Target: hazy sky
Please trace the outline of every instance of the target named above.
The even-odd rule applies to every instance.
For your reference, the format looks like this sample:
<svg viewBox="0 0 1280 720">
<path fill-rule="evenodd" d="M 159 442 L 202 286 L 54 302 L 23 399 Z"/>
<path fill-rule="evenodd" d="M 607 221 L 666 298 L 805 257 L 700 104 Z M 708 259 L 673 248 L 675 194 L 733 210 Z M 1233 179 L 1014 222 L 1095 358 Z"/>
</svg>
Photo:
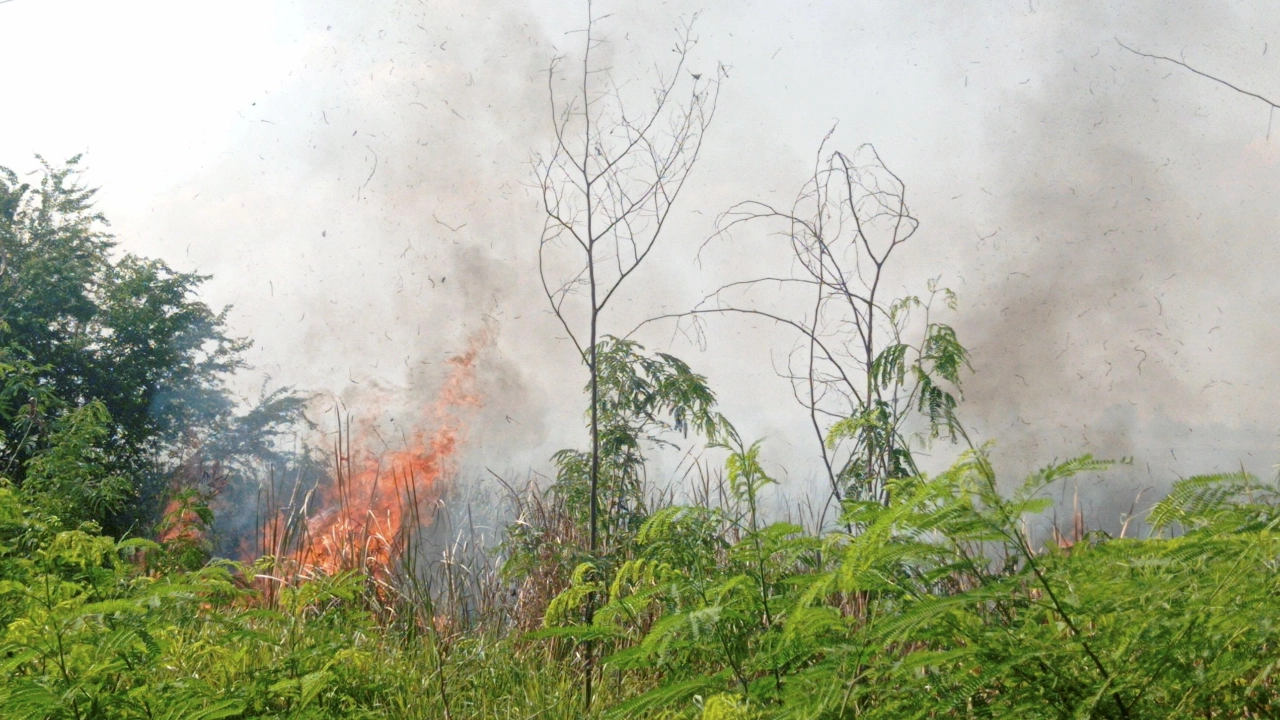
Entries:
<svg viewBox="0 0 1280 720">
<path fill-rule="evenodd" d="M 1218 468 L 1271 472 L 1280 424 L 1280 245 L 1276 244 L 1280 134 L 1267 105 L 1172 65 L 1137 57 L 1116 42 L 1175 57 L 1264 96 L 1280 99 L 1280 15 L 1266 2 L 1141 3 L 767 2 L 597 2 L 617 79 L 644 85 L 648 68 L 669 62 L 675 24 L 700 10 L 691 70 L 730 69 L 703 156 L 661 249 L 634 282 L 610 329 L 619 333 L 653 311 L 683 309 L 723 281 L 778 262 L 766 242 L 694 255 L 718 213 L 740 199 L 790 199 L 805 180 L 820 140 L 836 121 L 835 148 L 871 142 L 905 183 L 922 228 L 905 255 L 894 290 L 919 291 L 931 276 L 957 291 L 962 307 L 951 320 L 974 352 L 963 415 L 980 439 L 994 438 L 1011 469 L 1083 452 L 1136 458 L 1099 496 L 1121 501 L 1142 485 Z M 255 338 L 254 364 L 276 382 L 326 390 L 393 414 L 429 394 L 445 359 L 490 315 L 499 337 L 486 362 L 490 402 L 471 440 L 473 462 L 516 468 L 542 463 L 551 449 L 583 439 L 575 393 L 585 379 L 539 297 L 533 260 L 541 218 L 530 185 L 530 156 L 550 142 L 545 70 L 554 53 L 579 51 L 585 10 L 579 3 L 371 0 L 360 2 L 15 0 L 0 5 L 0 61 L 7 69 L 0 125 L 0 163 L 21 172 L 33 169 L 35 152 L 55 161 L 83 151 L 122 248 L 213 275 L 206 293 L 212 304 L 232 303 L 234 330 Z M 642 340 L 680 355 L 709 376 L 744 433 L 764 437 L 796 478 L 812 474 L 804 417 L 772 369 L 792 340 L 771 327 L 713 323 L 705 352 L 657 329 Z"/>
</svg>

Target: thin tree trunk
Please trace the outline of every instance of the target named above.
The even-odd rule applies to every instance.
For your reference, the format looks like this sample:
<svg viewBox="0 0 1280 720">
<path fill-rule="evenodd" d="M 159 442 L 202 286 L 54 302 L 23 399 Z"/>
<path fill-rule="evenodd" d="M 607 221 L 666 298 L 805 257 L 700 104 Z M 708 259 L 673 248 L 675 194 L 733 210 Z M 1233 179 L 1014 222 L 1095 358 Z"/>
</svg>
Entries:
<svg viewBox="0 0 1280 720">
<path fill-rule="evenodd" d="M 591 123 L 589 88 L 591 33 L 594 21 L 592 3 L 588 2 L 587 39 L 583 62 L 583 107 L 585 123 L 583 155 L 581 167 L 584 180 L 587 252 L 587 263 L 590 291 L 589 365 L 591 391 L 590 432 L 591 437 L 589 554 L 593 562 L 598 558 L 598 523 L 599 447 L 598 386 L 598 322 L 600 307 L 598 299 L 594 257 L 595 240 L 593 223 L 592 180 L 590 171 Z M 593 698 L 594 646 L 589 640 L 585 646 L 584 708 L 589 711 Z M 594 593 L 588 596 L 585 611 L 585 624 L 589 626 L 593 623 L 596 600 Z"/>
</svg>

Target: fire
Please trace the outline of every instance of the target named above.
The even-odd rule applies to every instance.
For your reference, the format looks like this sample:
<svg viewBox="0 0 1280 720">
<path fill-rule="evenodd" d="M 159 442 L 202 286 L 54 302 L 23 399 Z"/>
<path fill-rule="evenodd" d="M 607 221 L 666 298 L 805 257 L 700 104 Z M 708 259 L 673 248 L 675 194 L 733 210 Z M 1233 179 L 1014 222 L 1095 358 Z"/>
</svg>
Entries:
<svg viewBox="0 0 1280 720">
<path fill-rule="evenodd" d="M 492 333 L 487 326 L 471 338 L 467 352 L 449 359 L 450 369 L 434 401 L 425 409 L 422 427 L 409 437 L 405 449 L 386 453 L 372 452 L 368 430 L 354 437 L 349 426 L 346 434 L 340 433 L 336 449 L 335 475 L 330 485 L 314 489 L 302 506 L 312 510 L 303 523 L 291 523 L 288 518 L 273 518 L 264 529 L 267 550 L 290 563 L 299 575 L 334 574 L 352 569 L 380 579 L 388 578 L 414 530 L 430 521 L 420 513 L 439 498 L 445 487 L 446 477 L 467 427 L 460 411 L 481 406 L 483 401 L 476 387 L 475 368 L 477 356 L 490 342 Z"/>
<path fill-rule="evenodd" d="M 196 542 L 202 539 L 204 535 L 203 529 L 204 523 L 197 513 L 179 498 L 169 500 L 162 514 L 162 520 L 158 528 L 157 541 L 163 545 L 174 543 L 181 540 L 185 541 Z"/>
<path fill-rule="evenodd" d="M 198 446 L 179 466 L 170 479 L 169 498 L 156 529 L 156 540 L 164 545 L 184 545 L 191 548 L 202 548 L 208 543 L 209 518 L 202 513 L 202 509 L 226 487 L 227 476 L 219 462 L 208 463 Z"/>
</svg>

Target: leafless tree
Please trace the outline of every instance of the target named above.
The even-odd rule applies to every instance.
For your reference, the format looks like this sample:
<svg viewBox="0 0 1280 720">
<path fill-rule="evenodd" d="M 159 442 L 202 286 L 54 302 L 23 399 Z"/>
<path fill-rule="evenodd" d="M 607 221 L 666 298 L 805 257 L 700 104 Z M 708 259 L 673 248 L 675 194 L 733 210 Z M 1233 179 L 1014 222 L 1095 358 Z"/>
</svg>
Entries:
<svg viewBox="0 0 1280 720">
<path fill-rule="evenodd" d="M 743 314 L 764 318 L 793 331 L 798 336 L 781 374 L 790 380 L 795 397 L 807 411 L 835 502 L 851 492 L 865 499 L 887 500 L 886 479 L 916 472 L 904 430 L 914 408 L 928 416 L 931 433 L 955 436 L 954 397 L 936 378 L 956 382 L 965 355 L 948 326 L 934 322 L 928 313 L 937 295 L 950 304 L 954 297 L 931 282 L 926 296 L 891 297 L 886 292 L 890 262 L 896 250 L 914 237 L 920 225 L 907 206 L 905 183 L 885 165 L 875 148 L 865 144 L 851 154 L 826 150 L 830 132 L 821 144 L 812 175 L 789 208 L 756 201 L 740 202 L 718 217 L 718 231 L 708 242 L 732 242 L 738 255 L 746 252 L 735 237 L 749 226 L 772 223 L 771 243 L 784 245 L 790 271 L 732 281 L 716 289 L 691 310 L 652 318 L 641 325 L 664 319 L 686 321 L 683 327 L 701 338 L 703 318 L 709 315 Z M 906 339 L 910 328 L 922 331 L 914 344 Z"/>
<path fill-rule="evenodd" d="M 654 250 L 698 157 L 704 137 L 714 115 L 723 69 L 696 74 L 686 66 L 695 42 L 692 19 L 678 28 L 671 50 L 675 56 L 670 67 L 655 69 L 657 80 L 647 98 L 617 84 L 608 67 L 597 64 L 604 43 L 598 28 L 606 16 L 597 16 L 590 1 L 581 62 L 571 64 L 565 57 L 556 57 L 548 70 L 548 88 L 555 139 L 549 154 L 536 156 L 534 164 L 546 219 L 539 241 L 539 273 L 547 301 L 588 370 L 590 387 L 590 509 L 589 550 L 594 557 L 598 550 L 598 499 L 600 464 L 598 345 L 605 333 L 606 312 L 621 288 Z M 567 79 L 570 89 L 567 98 L 561 88 Z M 593 603 L 588 602 L 587 621 L 591 619 Z M 588 683 L 585 701 L 590 704 L 591 691 Z"/>
</svg>

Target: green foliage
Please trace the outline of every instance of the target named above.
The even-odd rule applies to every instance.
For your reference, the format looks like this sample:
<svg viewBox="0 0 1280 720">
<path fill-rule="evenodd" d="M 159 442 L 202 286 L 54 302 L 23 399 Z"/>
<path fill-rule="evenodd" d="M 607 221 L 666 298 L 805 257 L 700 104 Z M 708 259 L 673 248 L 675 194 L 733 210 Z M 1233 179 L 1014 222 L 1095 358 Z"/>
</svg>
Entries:
<svg viewBox="0 0 1280 720">
<path fill-rule="evenodd" d="M 910 431 L 914 423 L 923 422 L 923 431 L 917 430 L 927 441 L 941 439 L 956 442 L 965 436 L 957 415 L 958 399 L 963 370 L 969 367 L 968 354 L 951 326 L 930 320 L 930 310 L 940 294 L 948 307 L 954 309 L 956 300 L 951 291 L 929 282 L 929 294 L 924 300 L 912 295 L 891 302 L 880 323 L 872 323 L 864 332 L 882 339 L 883 346 L 867 360 L 865 390 L 857 396 L 848 415 L 827 427 L 823 443 L 834 461 L 835 479 L 841 497 L 887 501 L 888 484 L 918 472 L 912 453 Z M 914 311 L 924 316 L 921 338 L 915 346 L 904 340 Z"/>
<path fill-rule="evenodd" d="M 1065 547 L 1055 545 L 1036 551 L 1027 527 L 1050 506 L 1045 491 L 1061 479 L 1103 471 L 1112 464 L 1085 456 L 1047 466 L 1003 494 L 984 451 L 973 451 L 937 477 L 912 476 L 891 482 L 888 502 L 849 501 L 845 519 L 854 530 L 813 537 L 786 523 L 758 525 L 748 511 L 740 525 L 707 508 L 670 507 L 652 516 L 637 535 L 636 557 L 622 566 L 594 625 L 614 632 L 613 654 L 605 659 L 607 669 L 661 678 L 654 688 L 611 709 L 612 716 L 832 718 L 853 717 L 1261 717 L 1275 714 L 1272 673 L 1280 662 L 1280 629 L 1273 623 L 1278 586 L 1275 487 L 1241 474 L 1185 479 L 1151 512 L 1156 534 L 1145 540 L 1111 539 L 1097 533 Z M 766 476 L 758 470 L 758 445 L 736 447 L 726 465 L 744 504 Z M 1166 535 L 1173 522 L 1187 531 L 1179 536 Z"/>
<path fill-rule="evenodd" d="M 1167 496 L 1153 507 L 1147 522 L 1157 531 L 1169 531 L 1177 527 L 1190 531 L 1209 533 L 1237 532 L 1267 528 L 1274 524 L 1279 500 L 1274 486 L 1260 483 L 1254 478 L 1242 472 L 1193 477 L 1177 482 Z"/>
<path fill-rule="evenodd" d="M 582 609 L 590 598 L 604 591 L 604 584 L 599 581 L 595 566 L 590 563 L 582 563 L 574 570 L 568 587 L 554 598 L 547 606 L 543 621 L 544 626 L 549 627 L 572 625 L 582 614 Z"/>
<path fill-rule="evenodd" d="M 250 718 L 524 718 L 531 712 L 564 718 L 576 704 L 577 672 L 554 663 L 540 648 L 481 634 L 450 639 L 447 653 L 434 652 L 430 635 L 399 635 L 378 624 L 365 601 L 366 579 L 348 574 L 280 588 L 273 603 L 244 585 L 243 578 L 270 571 L 269 561 L 248 567 L 227 562 L 185 571 L 169 547 L 138 539 L 118 543 L 91 528 L 60 530 L 8 486 L 0 491 L 0 718 L 124 720 Z M 611 703 L 625 686 L 602 696 Z"/>
<path fill-rule="evenodd" d="M 715 408 L 715 397 L 704 378 L 679 359 L 663 353 L 646 354 L 643 347 L 629 340 L 606 338 L 597 347 L 599 393 L 598 416 L 601 449 L 598 488 L 601 546 L 595 557 L 588 557 L 586 542 L 590 520 L 591 486 L 591 453 L 567 448 L 552 456 L 558 469 L 549 502 L 556 510 L 548 514 L 544 505 L 528 509 L 507 528 L 504 572 L 510 577 L 539 575 L 548 582 L 551 597 L 563 592 L 568 595 L 555 601 L 557 623 L 566 608 L 583 606 L 593 594 L 585 588 L 607 588 L 614 566 L 630 557 L 633 540 L 651 513 L 645 469 L 646 451 L 654 447 L 674 447 L 673 435 L 687 436 L 690 429 L 712 443 L 731 429 Z M 585 586 L 570 579 L 589 564 L 600 577 Z"/>
<path fill-rule="evenodd" d="M 157 519 L 173 481 L 173 471 L 194 453 L 229 459 L 255 449 L 297 417 L 301 401 L 286 392 L 267 397 L 254 414 L 240 419 L 223 380 L 243 365 L 242 354 L 250 343 L 227 334 L 226 311 L 216 312 L 194 297 L 206 277 L 174 271 L 162 262 L 125 254 L 118 256 L 104 216 L 93 208 L 95 191 L 79 183 L 79 157 L 59 167 L 42 162 L 38 183 L 21 182 L 15 172 L 0 167 L 0 473 L 71 526 L 92 518 L 113 533 L 138 532 Z"/>
<path fill-rule="evenodd" d="M 210 536 L 214 521 L 214 514 L 208 503 L 209 497 L 194 489 L 184 489 L 175 494 L 156 528 L 164 552 L 153 565 L 159 569 L 195 571 L 204 566 L 212 557 L 213 546 Z"/>
<path fill-rule="evenodd" d="M 600 475 L 601 529 L 607 545 L 625 543 L 647 515 L 644 468 L 646 446 L 671 446 L 670 434 L 688 435 L 690 428 L 708 440 L 716 440 L 725 422 L 714 409 L 715 397 L 702 376 L 693 372 L 686 363 L 666 353 L 647 355 L 638 343 L 609 337 L 600 342 L 597 353 L 599 393 Z M 559 470 L 554 491 L 566 499 L 568 509 L 584 526 L 588 519 L 590 454 L 564 449 L 553 457 Z"/>
<path fill-rule="evenodd" d="M 126 478 L 112 472 L 112 463 L 105 450 L 111 433 L 110 418 L 104 405 L 96 400 L 72 410 L 54 421 L 46 449 L 32 457 L 26 465 L 26 476 L 23 483 L 24 493 L 34 502 L 70 526 L 111 516 L 121 510 L 134 494 L 134 487 Z"/>
<path fill-rule="evenodd" d="M 57 404 L 57 399 L 49 386 L 41 381 L 41 373 L 47 369 L 37 367 L 21 349 L 0 344 L 0 416 L 6 420 L 0 426 L 0 476 L 8 476 L 19 466 L 23 458 L 29 457 L 39 450 L 52 410 Z M 0 335 L 7 330 L 7 326 L 0 320 Z"/>
</svg>

